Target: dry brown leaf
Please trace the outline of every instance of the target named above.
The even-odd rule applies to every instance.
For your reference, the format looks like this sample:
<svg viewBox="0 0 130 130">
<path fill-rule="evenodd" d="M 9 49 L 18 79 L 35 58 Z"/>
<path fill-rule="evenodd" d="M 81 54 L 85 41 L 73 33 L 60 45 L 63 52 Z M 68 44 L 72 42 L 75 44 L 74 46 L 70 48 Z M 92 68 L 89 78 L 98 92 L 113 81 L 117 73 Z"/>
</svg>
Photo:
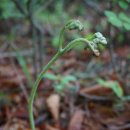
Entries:
<svg viewBox="0 0 130 130">
<path fill-rule="evenodd" d="M 87 87 L 83 89 L 80 90 L 81 93 L 85 93 L 93 95 L 102 95 L 106 94 L 104 95 L 109 94 L 112 92 L 111 89 L 103 87 L 100 85 L 97 84 L 91 87 Z"/>
<path fill-rule="evenodd" d="M 47 99 L 47 104 L 50 109 L 50 111 L 55 121 L 58 121 L 59 119 L 59 114 L 60 100 L 60 96 L 57 94 L 54 94 L 50 95 Z"/>
<path fill-rule="evenodd" d="M 77 110 L 74 114 L 74 115 L 71 120 L 69 126 L 68 130 L 81 130 L 82 124 L 84 117 L 84 112 L 81 110 Z"/>
<path fill-rule="evenodd" d="M 46 130 L 60 130 L 58 129 L 53 127 L 48 124 L 46 124 Z"/>
<path fill-rule="evenodd" d="M 12 67 L 9 65 L 0 65 L 0 88 L 10 87 L 14 87 L 12 88 L 19 86 L 19 83 L 18 78 L 13 68 L 14 67 Z M 21 69 L 17 68 L 17 73 L 18 71 L 19 79 L 22 81 L 20 82 L 25 82 L 26 81 L 26 77 L 24 75 Z"/>
<path fill-rule="evenodd" d="M 26 123 L 25 121 L 14 118 L 15 119 L 11 119 L 8 123 L 7 122 L 3 129 L 4 130 L 30 130 L 28 127 L 27 121 Z M 38 130 L 38 129 L 37 128 L 37 130 Z"/>
</svg>

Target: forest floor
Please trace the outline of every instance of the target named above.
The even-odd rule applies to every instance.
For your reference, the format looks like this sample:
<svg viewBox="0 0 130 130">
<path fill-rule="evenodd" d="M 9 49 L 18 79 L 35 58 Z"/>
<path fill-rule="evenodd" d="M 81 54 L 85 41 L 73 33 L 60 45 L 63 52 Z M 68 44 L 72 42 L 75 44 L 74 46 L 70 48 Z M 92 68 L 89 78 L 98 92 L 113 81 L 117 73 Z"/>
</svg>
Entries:
<svg viewBox="0 0 130 130">
<path fill-rule="evenodd" d="M 74 91 L 66 89 L 61 93 L 57 93 L 54 89 L 55 85 L 59 81 L 52 81 L 48 79 L 44 79 L 41 83 L 39 87 L 34 106 L 35 124 L 38 130 L 130 130 L 130 105 L 129 100 L 122 100 L 118 98 L 114 92 L 110 89 L 104 87 L 95 81 L 99 78 L 106 79 L 108 84 L 113 80 L 118 82 L 123 90 L 125 96 L 130 96 L 130 57 L 128 56 L 130 53 L 130 46 L 124 46 L 116 49 L 115 52 L 115 61 L 113 65 L 110 57 L 108 50 L 104 50 L 104 52 L 102 52 L 100 57 L 95 57 L 87 51 L 85 50 L 81 52 L 72 51 L 60 58 L 48 72 L 55 75 L 59 75 L 62 78 L 67 75 L 71 75 L 75 76 L 77 80 L 70 83 L 71 86 L 73 86 Z M 27 107 L 27 101 L 30 89 L 27 85 L 27 80 L 18 62 L 15 57 L 7 57 L 3 59 L 1 55 L 0 64 L 0 130 L 30 130 Z M 46 62 L 54 55 L 49 52 L 46 55 Z M 28 65 L 31 74 L 33 74 L 33 69 L 32 65 Z"/>
</svg>

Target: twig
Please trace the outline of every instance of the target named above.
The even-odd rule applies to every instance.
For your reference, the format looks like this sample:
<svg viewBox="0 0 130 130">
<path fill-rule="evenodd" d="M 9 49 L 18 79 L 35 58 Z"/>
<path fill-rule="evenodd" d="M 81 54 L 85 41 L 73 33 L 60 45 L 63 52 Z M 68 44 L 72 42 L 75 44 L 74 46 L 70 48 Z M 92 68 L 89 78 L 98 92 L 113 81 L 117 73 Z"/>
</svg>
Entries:
<svg viewBox="0 0 130 130">
<path fill-rule="evenodd" d="M 15 52 L 6 52 L 4 53 L 0 53 L 0 58 L 5 58 L 12 57 L 16 57 L 17 55 L 17 53 Z M 20 51 L 20 54 L 23 56 L 31 56 L 33 53 L 33 49 L 29 49 L 31 50 L 26 50 Z"/>
<path fill-rule="evenodd" d="M 111 130 L 122 130 L 130 128 L 130 123 L 128 124 L 124 124 L 126 125 L 116 127 L 112 127 Z"/>
<path fill-rule="evenodd" d="M 101 96 L 97 96 L 84 93 L 81 93 L 80 91 L 79 95 L 88 99 L 88 100 L 99 101 L 112 101 L 112 98 Z"/>
</svg>

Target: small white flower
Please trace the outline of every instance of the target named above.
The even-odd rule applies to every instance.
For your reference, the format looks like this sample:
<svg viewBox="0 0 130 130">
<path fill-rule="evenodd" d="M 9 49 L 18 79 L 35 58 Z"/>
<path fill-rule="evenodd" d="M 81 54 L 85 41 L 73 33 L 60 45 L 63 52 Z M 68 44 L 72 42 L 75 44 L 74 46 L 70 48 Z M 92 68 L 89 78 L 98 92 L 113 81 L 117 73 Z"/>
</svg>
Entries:
<svg viewBox="0 0 130 130">
<path fill-rule="evenodd" d="M 107 43 L 107 41 L 105 37 L 99 32 L 97 32 L 96 34 L 95 32 L 95 37 L 97 37 L 93 40 L 95 43 L 101 43 L 106 45 Z M 96 41 L 97 42 L 95 42 L 95 41 Z"/>
<path fill-rule="evenodd" d="M 98 33 L 95 33 L 95 36 L 98 38 L 102 38 L 103 36 L 100 32 L 96 32 Z"/>
</svg>

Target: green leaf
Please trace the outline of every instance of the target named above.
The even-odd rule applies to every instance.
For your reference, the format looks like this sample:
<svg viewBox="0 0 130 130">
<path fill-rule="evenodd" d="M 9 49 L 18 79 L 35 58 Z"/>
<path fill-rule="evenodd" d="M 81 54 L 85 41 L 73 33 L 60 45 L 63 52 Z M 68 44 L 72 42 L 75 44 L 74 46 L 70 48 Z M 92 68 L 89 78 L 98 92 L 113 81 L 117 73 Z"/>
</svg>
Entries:
<svg viewBox="0 0 130 130">
<path fill-rule="evenodd" d="M 112 17 L 107 20 L 114 26 L 119 28 L 122 27 L 122 22 L 120 21 L 121 20 L 116 17 L 113 17 L 112 19 Z"/>
<path fill-rule="evenodd" d="M 24 73 L 27 78 L 29 85 L 32 86 L 32 81 L 33 83 L 31 75 L 29 71 L 29 69 L 27 65 L 26 61 L 19 51 L 19 50 L 16 49 L 16 57 L 20 65 L 21 66 Z"/>
<path fill-rule="evenodd" d="M 56 49 L 59 45 L 59 36 L 54 36 L 52 39 L 52 44 Z"/>
<path fill-rule="evenodd" d="M 49 79 L 52 80 L 57 80 L 57 76 L 51 73 L 46 73 L 44 76 L 44 77 Z"/>
<path fill-rule="evenodd" d="M 93 33 L 89 33 L 91 34 L 88 34 L 85 38 L 90 41 L 94 39 L 95 37 Z"/>
<path fill-rule="evenodd" d="M 55 86 L 55 91 L 59 93 L 61 93 L 64 89 L 64 85 L 59 84 Z"/>
<path fill-rule="evenodd" d="M 74 76 L 70 75 L 66 76 L 61 79 L 61 84 L 65 84 L 64 85 L 69 83 L 71 81 L 76 81 L 76 78 Z"/>
<path fill-rule="evenodd" d="M 117 16 L 114 12 L 110 11 L 105 11 L 105 15 L 106 15 L 108 19 L 108 23 L 109 22 L 114 26 L 120 28 L 122 27 L 122 22 Z"/>
<path fill-rule="evenodd" d="M 97 79 L 97 82 L 104 87 L 106 87 L 112 89 L 112 90 L 116 95 L 117 97 L 122 98 L 123 96 L 123 89 L 122 88 L 117 81 L 113 81 L 109 82 L 111 81 L 106 81 L 101 79 Z"/>
<path fill-rule="evenodd" d="M 130 25 L 130 17 L 129 17 L 124 13 L 119 13 L 119 18 L 125 22 L 128 22 Z"/>
<path fill-rule="evenodd" d="M 109 11 L 107 10 L 106 9 L 105 14 L 108 18 L 111 17 L 116 17 L 116 15 L 113 11 Z"/>
<path fill-rule="evenodd" d="M 127 2 L 123 0 L 121 1 L 119 1 L 119 6 L 123 9 L 125 10 L 128 9 L 129 6 Z"/>
<path fill-rule="evenodd" d="M 128 31 L 130 30 L 130 23 L 123 23 L 124 28 Z"/>
</svg>

